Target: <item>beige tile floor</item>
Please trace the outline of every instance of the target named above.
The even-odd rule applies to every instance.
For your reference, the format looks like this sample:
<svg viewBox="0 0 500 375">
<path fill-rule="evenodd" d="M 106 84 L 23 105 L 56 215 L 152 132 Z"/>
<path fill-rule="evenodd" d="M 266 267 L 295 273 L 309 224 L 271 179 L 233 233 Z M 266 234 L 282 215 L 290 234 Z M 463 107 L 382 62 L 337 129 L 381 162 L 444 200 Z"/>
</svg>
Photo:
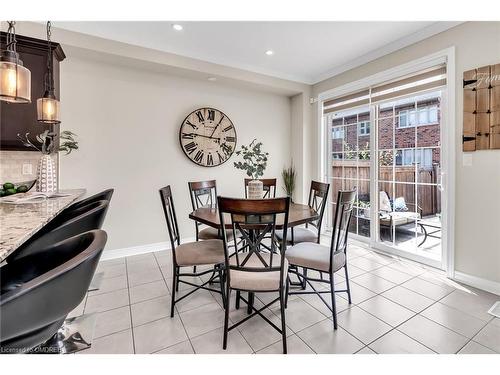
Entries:
<svg viewBox="0 0 500 375">
<path fill-rule="evenodd" d="M 449 280 L 438 271 L 395 258 L 391 258 L 372 251 L 357 243 L 352 243 L 348 249 L 353 303 L 349 305 L 345 295 L 339 294 L 337 298 L 339 328 L 334 332 L 329 309 L 315 296 L 291 296 L 286 313 L 289 353 L 356 353 L 360 354 L 391 353 L 500 353 L 500 320 L 487 314 L 487 310 L 499 297 Z M 199 353 L 282 353 L 281 336 L 260 317 L 255 317 L 230 332 L 227 351 L 222 350 L 223 311 L 219 294 L 200 290 L 177 304 L 174 318 L 170 318 L 171 256 L 169 250 L 101 262 L 97 271 L 105 274 L 100 290 L 89 292 L 82 303 L 70 316 L 76 316 L 86 313 L 96 313 L 97 319 L 92 348 L 79 353 L 160 353 L 164 354 Z M 276 324 L 280 323 L 278 306 L 272 306 L 263 313 Z M 234 309 L 234 296 L 230 314 L 231 321 L 237 321 L 246 314 L 246 308 Z M 255 304 L 262 306 L 274 296 L 258 293 Z M 346 282 L 340 273 L 336 278 L 336 285 L 341 288 Z M 181 284 L 180 293 L 186 293 L 190 287 Z M 194 283 L 201 283 L 200 278 L 193 278 Z"/>
</svg>

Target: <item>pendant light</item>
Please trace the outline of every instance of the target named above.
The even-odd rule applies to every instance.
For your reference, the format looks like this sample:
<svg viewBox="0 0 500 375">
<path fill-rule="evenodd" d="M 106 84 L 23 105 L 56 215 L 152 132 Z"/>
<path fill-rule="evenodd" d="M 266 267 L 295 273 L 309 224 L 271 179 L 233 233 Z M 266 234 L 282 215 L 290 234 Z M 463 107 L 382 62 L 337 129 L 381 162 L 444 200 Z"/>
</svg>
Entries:
<svg viewBox="0 0 500 375">
<path fill-rule="evenodd" d="M 53 67 L 52 60 L 53 62 L 51 39 L 51 23 L 49 20 L 47 23 L 47 71 L 44 82 L 45 91 L 42 98 L 37 99 L 37 118 L 39 122 L 47 124 L 57 124 L 61 123 L 59 115 L 60 107 L 60 102 L 56 99 L 55 94 L 53 72 Z"/>
<path fill-rule="evenodd" d="M 23 62 L 19 58 L 16 48 L 15 21 L 8 21 L 8 28 L 6 40 L 6 49 L 0 51 L 0 100 L 12 103 L 31 103 L 31 72 L 23 66 Z"/>
</svg>

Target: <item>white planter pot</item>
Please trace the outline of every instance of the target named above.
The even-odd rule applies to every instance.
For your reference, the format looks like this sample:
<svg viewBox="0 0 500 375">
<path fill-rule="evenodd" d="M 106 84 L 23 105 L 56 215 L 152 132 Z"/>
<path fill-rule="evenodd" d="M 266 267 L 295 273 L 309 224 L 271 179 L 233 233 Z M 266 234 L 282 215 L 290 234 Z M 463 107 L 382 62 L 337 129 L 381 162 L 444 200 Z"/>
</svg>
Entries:
<svg viewBox="0 0 500 375">
<path fill-rule="evenodd" d="M 36 190 L 40 192 L 57 192 L 57 175 L 54 161 L 50 155 L 42 155 L 39 161 L 38 166 L 37 175 Z"/>
<path fill-rule="evenodd" d="M 251 199 L 262 199 L 263 195 L 263 185 L 262 181 L 258 180 L 250 180 L 248 184 L 248 198 Z"/>
</svg>

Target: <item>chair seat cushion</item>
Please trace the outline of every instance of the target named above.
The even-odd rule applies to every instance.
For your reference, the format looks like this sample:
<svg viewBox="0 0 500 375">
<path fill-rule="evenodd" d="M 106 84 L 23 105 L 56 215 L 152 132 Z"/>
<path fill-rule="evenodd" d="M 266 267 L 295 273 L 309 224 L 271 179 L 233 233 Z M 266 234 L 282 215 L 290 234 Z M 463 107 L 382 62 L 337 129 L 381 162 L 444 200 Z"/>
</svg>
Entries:
<svg viewBox="0 0 500 375">
<path fill-rule="evenodd" d="M 204 241 L 192 242 L 179 245 L 175 250 L 176 261 L 179 266 L 183 266 L 206 265 L 224 263 L 225 259 L 224 254 L 223 241 L 221 240 L 214 239 Z"/>
<path fill-rule="evenodd" d="M 198 238 L 201 240 L 219 239 L 223 238 L 219 234 L 219 233 L 218 229 L 211 227 L 207 227 L 202 229 L 201 229 L 198 234 Z M 233 238 L 233 234 L 231 230 L 227 230 L 226 233 L 227 238 L 230 242 Z"/>
<path fill-rule="evenodd" d="M 312 242 L 316 243 L 318 239 L 318 235 L 316 230 L 311 229 L 303 227 L 294 227 L 293 230 L 293 234 L 294 244 L 305 242 Z M 292 242 L 292 231 L 290 227 L 287 231 L 287 242 Z M 276 230 L 276 235 L 281 241 L 283 237 L 283 232 L 280 230 Z"/>
<path fill-rule="evenodd" d="M 259 272 L 251 271 L 251 269 L 266 268 L 256 254 L 252 254 L 249 260 L 245 263 L 244 267 L 250 270 L 246 271 L 230 269 L 229 274 L 230 272 L 230 287 L 234 289 L 253 291 L 277 291 L 280 287 L 280 271 Z M 279 267 L 281 260 L 281 254 L 273 254 L 272 263 L 272 267 Z M 262 253 L 260 254 L 268 266 L 270 263 L 270 254 L 266 253 Z M 284 269 L 283 285 L 285 284 L 288 267 L 288 263 L 285 258 Z M 239 253 L 239 259 L 241 263 L 248 254 L 243 253 Z M 230 258 L 230 265 L 236 265 L 236 257 L 234 256 Z"/>
<path fill-rule="evenodd" d="M 300 243 L 287 249 L 285 255 L 290 264 L 293 265 L 325 272 L 328 272 L 330 267 L 330 248 L 316 243 Z M 342 268 L 345 265 L 346 259 L 344 252 L 335 252 L 333 258 L 332 271 L 335 272 Z"/>
</svg>

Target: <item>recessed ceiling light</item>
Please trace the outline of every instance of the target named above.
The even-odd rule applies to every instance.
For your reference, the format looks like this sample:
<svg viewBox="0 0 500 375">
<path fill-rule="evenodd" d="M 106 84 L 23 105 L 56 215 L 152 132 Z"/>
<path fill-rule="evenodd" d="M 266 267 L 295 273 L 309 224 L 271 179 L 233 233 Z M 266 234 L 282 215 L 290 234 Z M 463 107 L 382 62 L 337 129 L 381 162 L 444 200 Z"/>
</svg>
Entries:
<svg viewBox="0 0 500 375">
<path fill-rule="evenodd" d="M 215 77 L 208 77 L 208 81 L 211 81 L 212 82 L 217 80 L 217 78 Z"/>
<path fill-rule="evenodd" d="M 264 53 L 269 56 L 270 56 L 274 54 L 274 51 L 272 50 L 268 50 Z"/>
<path fill-rule="evenodd" d="M 183 30 L 183 26 L 179 24 L 173 24 L 172 27 L 174 30 L 179 31 Z"/>
</svg>

